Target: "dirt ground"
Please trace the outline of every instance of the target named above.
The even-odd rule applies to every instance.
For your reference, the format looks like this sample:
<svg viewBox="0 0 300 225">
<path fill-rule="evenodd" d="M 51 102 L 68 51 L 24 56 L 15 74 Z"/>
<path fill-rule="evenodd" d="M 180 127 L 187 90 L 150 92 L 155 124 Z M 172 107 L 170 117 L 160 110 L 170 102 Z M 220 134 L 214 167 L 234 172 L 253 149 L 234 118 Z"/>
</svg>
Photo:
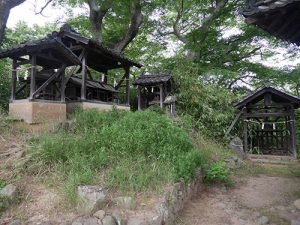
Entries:
<svg viewBox="0 0 300 225">
<path fill-rule="evenodd" d="M 290 220 L 300 220 L 300 212 L 293 205 L 293 201 L 300 196 L 300 178 L 294 177 L 290 177 L 259 175 L 258 176 L 234 177 L 235 183 L 233 187 L 227 188 L 221 185 L 209 186 L 191 201 L 187 205 L 178 219 L 175 224 L 182 225 L 256 225 L 260 224 L 262 216 L 267 216 L 269 220 L 268 224 L 281 225 L 290 224 Z"/>
</svg>

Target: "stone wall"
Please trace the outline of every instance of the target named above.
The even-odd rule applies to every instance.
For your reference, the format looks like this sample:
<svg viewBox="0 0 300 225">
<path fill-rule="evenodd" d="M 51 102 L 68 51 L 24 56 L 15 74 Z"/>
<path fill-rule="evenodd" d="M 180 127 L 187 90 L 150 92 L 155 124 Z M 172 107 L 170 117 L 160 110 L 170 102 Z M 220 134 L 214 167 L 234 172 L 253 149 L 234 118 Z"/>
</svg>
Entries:
<svg viewBox="0 0 300 225">
<path fill-rule="evenodd" d="M 103 103 L 85 102 L 70 102 L 68 103 L 67 104 L 67 113 L 72 113 L 77 107 L 81 108 L 85 110 L 94 109 L 96 109 L 101 112 L 105 111 L 109 111 L 112 110 L 113 107 L 115 107 L 120 110 L 130 111 L 130 107 L 129 106 L 113 104 L 111 103 Z"/>
</svg>

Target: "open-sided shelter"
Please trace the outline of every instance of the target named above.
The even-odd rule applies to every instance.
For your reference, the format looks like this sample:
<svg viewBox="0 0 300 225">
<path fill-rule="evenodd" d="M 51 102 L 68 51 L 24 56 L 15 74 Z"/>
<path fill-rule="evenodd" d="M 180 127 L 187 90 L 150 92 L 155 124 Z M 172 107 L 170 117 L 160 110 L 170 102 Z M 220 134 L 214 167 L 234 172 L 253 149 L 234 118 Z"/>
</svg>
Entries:
<svg viewBox="0 0 300 225">
<path fill-rule="evenodd" d="M 23 119 L 29 123 L 35 123 L 45 121 L 61 121 L 65 120 L 67 111 L 70 112 L 74 107 L 91 108 L 96 108 L 100 110 L 109 110 L 114 105 L 118 108 L 129 110 L 130 89 L 129 85 L 130 67 L 141 67 L 141 65 L 106 47 L 94 40 L 83 36 L 75 31 L 68 25 L 64 25 L 59 32 L 53 32 L 43 39 L 25 42 L 17 46 L 0 50 L 0 58 L 12 58 L 12 81 L 11 100 L 9 108 L 10 114 L 15 117 Z M 108 71 L 115 69 L 124 69 L 124 76 L 114 85 L 110 85 L 108 81 Z M 120 102 L 118 96 L 120 89 L 125 86 L 125 102 Z M 21 66 L 29 71 L 28 76 L 19 77 L 18 74 Z M 92 75 L 96 73 L 99 75 L 97 79 Z"/>
<path fill-rule="evenodd" d="M 242 115 L 243 121 L 244 150 L 246 153 L 257 154 L 284 155 L 296 157 L 297 152 L 296 147 L 295 115 L 294 110 L 300 107 L 300 99 L 297 97 L 279 90 L 267 84 L 244 98 L 242 100 L 235 104 L 235 107 L 241 111 L 240 115 Z"/>
<path fill-rule="evenodd" d="M 132 83 L 135 85 L 137 85 L 138 89 L 138 110 L 149 107 L 151 105 L 155 104 L 159 104 L 161 108 L 163 108 L 165 99 L 168 95 L 172 88 L 172 75 L 170 74 L 143 74 Z"/>
</svg>

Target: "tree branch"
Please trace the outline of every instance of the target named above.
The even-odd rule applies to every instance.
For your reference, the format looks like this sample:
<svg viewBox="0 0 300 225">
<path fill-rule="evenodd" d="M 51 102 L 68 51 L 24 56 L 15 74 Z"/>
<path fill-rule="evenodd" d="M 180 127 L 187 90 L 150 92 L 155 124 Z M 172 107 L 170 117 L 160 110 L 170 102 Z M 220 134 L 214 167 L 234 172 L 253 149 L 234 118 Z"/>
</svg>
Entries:
<svg viewBox="0 0 300 225">
<path fill-rule="evenodd" d="M 138 33 L 140 27 L 143 22 L 143 15 L 141 9 L 141 5 L 140 0 L 136 0 L 132 3 L 131 10 L 131 15 L 130 24 L 128 29 L 124 37 L 119 40 L 121 41 L 119 41 L 113 45 L 113 49 L 118 52 L 122 52 L 127 46 L 136 36 Z"/>
<path fill-rule="evenodd" d="M 43 12 L 47 7 L 53 0 L 49 0 L 44 4 L 45 5 L 41 7 L 41 9 L 37 12 L 35 12 L 35 15 L 41 14 L 40 15 L 44 16 L 43 13 Z"/>
<path fill-rule="evenodd" d="M 178 9 L 177 17 L 175 21 L 173 26 L 173 30 L 175 35 L 178 39 L 179 40 L 184 43 L 188 42 L 187 41 L 186 37 L 185 36 L 181 34 L 179 26 L 179 22 L 181 21 L 183 14 L 183 10 L 184 0 L 181 1 L 181 6 L 179 10 Z"/>
</svg>

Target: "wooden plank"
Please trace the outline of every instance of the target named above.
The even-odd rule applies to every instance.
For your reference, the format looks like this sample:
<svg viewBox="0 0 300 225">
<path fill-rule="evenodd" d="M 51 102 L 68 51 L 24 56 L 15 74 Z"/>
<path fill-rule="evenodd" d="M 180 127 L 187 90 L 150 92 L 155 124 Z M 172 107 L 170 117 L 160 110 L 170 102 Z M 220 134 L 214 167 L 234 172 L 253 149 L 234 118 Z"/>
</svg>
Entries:
<svg viewBox="0 0 300 225">
<path fill-rule="evenodd" d="M 21 65 L 29 64 L 32 62 L 29 60 L 24 60 L 20 61 L 16 63 L 17 67 Z"/>
<path fill-rule="evenodd" d="M 64 65 L 62 70 L 61 73 L 61 88 L 60 92 L 61 98 L 61 102 L 65 102 L 65 93 L 66 85 L 65 72 L 65 68 L 66 66 Z"/>
<path fill-rule="evenodd" d="M 30 90 L 30 95 L 29 99 L 32 100 L 34 99 L 34 94 L 36 87 L 36 55 L 32 55 L 31 58 L 31 73 Z"/>
<path fill-rule="evenodd" d="M 160 107 L 163 108 L 163 87 L 162 83 L 159 87 L 160 91 Z"/>
<path fill-rule="evenodd" d="M 130 71 L 130 67 L 126 67 L 125 69 L 126 81 L 126 104 L 129 105 L 130 105 L 130 88 L 129 81 Z"/>
<path fill-rule="evenodd" d="M 247 114 L 247 108 L 244 108 L 243 111 L 243 137 L 244 135 L 243 139 L 244 151 L 246 153 L 248 153 L 248 129 Z"/>
<path fill-rule="evenodd" d="M 63 65 L 60 69 L 48 78 L 33 94 L 33 98 L 34 97 L 48 86 L 53 80 L 59 76 L 62 71 L 66 68 L 66 65 Z"/>
<path fill-rule="evenodd" d="M 291 109 L 291 115 L 290 119 L 291 119 L 290 125 L 291 133 L 291 147 L 292 153 L 295 158 L 297 158 L 296 140 L 296 136 L 295 121 L 294 107 L 292 104 L 290 111 Z"/>
<path fill-rule="evenodd" d="M 12 81 L 11 88 L 11 99 L 12 101 L 16 99 L 16 86 L 17 70 L 17 60 L 13 59 L 12 68 L 12 79 L 11 83 Z"/>
<path fill-rule="evenodd" d="M 255 118 L 264 117 L 270 117 L 283 116 L 287 116 L 290 114 L 287 112 L 270 112 L 268 113 L 249 113 L 247 114 L 247 118 L 253 118 L 257 117 Z"/>
<path fill-rule="evenodd" d="M 85 55 L 82 60 L 82 69 L 81 73 L 82 77 L 81 94 L 81 100 L 86 100 L 86 83 L 87 79 L 86 64 L 86 55 Z"/>
<path fill-rule="evenodd" d="M 241 116 L 243 112 L 242 109 L 236 116 L 235 118 L 228 129 L 227 130 L 225 134 L 226 137 L 230 132 L 238 120 Z"/>
<path fill-rule="evenodd" d="M 142 87 L 138 86 L 138 111 L 141 111 L 141 88 Z"/>
</svg>

